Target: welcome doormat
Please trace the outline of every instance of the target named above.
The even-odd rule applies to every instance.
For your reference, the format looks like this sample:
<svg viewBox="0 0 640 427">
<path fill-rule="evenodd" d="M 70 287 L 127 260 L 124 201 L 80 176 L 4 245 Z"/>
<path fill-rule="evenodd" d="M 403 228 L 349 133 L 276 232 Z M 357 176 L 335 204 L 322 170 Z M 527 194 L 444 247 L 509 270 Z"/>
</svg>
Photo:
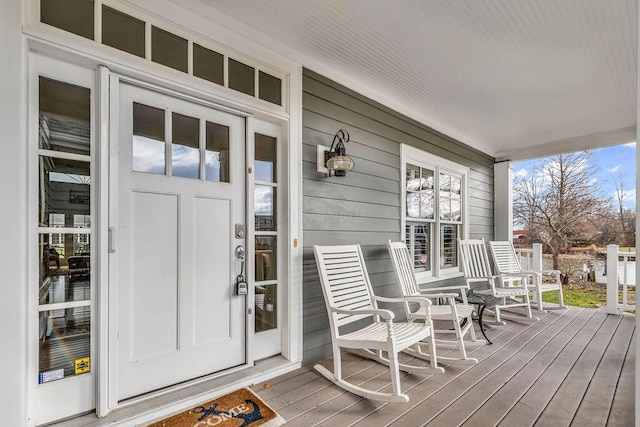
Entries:
<svg viewBox="0 0 640 427">
<path fill-rule="evenodd" d="M 147 425 L 151 427 L 258 427 L 277 427 L 285 424 L 285 420 L 281 417 L 249 389 L 244 388 L 225 395 L 159 421 Z"/>
</svg>

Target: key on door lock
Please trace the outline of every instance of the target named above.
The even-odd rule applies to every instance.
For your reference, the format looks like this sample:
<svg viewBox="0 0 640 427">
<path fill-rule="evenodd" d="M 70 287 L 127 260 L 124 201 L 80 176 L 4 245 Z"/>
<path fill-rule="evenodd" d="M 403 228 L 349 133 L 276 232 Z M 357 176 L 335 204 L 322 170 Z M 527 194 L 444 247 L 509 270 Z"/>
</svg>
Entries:
<svg viewBox="0 0 640 427">
<path fill-rule="evenodd" d="M 236 295 L 248 295 L 248 287 L 245 279 L 243 275 L 244 271 L 244 267 L 245 261 L 244 259 L 245 255 L 245 250 L 242 245 L 238 245 L 235 250 L 235 256 L 241 260 L 241 270 L 240 274 L 236 277 Z"/>
</svg>

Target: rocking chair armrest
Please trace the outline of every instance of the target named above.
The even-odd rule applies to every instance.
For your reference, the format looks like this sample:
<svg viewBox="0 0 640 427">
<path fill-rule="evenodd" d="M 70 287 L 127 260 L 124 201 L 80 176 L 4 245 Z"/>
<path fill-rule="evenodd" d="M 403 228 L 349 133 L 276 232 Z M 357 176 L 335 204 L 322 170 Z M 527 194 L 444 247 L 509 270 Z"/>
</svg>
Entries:
<svg viewBox="0 0 640 427">
<path fill-rule="evenodd" d="M 356 315 L 370 315 L 379 316 L 383 319 L 387 321 L 394 319 L 395 315 L 391 310 L 383 309 L 363 309 L 351 310 L 335 308 L 332 307 L 331 310 L 332 311 L 339 314 Z"/>
<path fill-rule="evenodd" d="M 557 270 L 549 269 L 551 270 L 541 270 L 540 272 L 541 274 L 546 276 L 555 275 L 559 276 L 561 275 L 561 271 Z"/>
<path fill-rule="evenodd" d="M 540 273 L 533 271 L 520 271 L 522 272 L 514 273 L 503 273 L 496 275 L 495 274 L 495 278 L 522 278 L 528 276 L 536 276 Z"/>
<path fill-rule="evenodd" d="M 519 273 L 522 275 L 533 275 L 538 276 L 542 274 L 544 272 L 540 271 L 528 270 L 524 270 Z"/>
<path fill-rule="evenodd" d="M 401 297 L 389 297 L 373 296 L 373 300 L 374 299 L 381 302 L 395 303 L 416 302 L 423 306 L 429 306 L 433 303 L 426 297 L 417 296 Z"/>
<path fill-rule="evenodd" d="M 469 286 L 465 284 L 463 285 L 441 286 L 439 286 L 431 288 L 420 288 L 422 293 L 423 292 L 429 292 L 433 291 L 436 292 L 454 290 L 459 291 L 468 290 Z"/>
<path fill-rule="evenodd" d="M 455 298 L 459 296 L 459 294 L 455 293 L 426 293 L 421 291 L 422 295 L 429 298 Z"/>
</svg>

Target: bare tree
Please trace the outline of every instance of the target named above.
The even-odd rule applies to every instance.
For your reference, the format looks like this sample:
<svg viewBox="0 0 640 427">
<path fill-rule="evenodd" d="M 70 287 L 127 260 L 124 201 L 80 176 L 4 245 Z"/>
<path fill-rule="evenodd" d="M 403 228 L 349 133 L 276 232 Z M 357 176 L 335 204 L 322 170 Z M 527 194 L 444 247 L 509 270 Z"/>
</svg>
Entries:
<svg viewBox="0 0 640 427">
<path fill-rule="evenodd" d="M 591 153 L 587 151 L 556 156 L 543 160 L 541 164 L 536 166 L 531 177 L 514 181 L 514 218 L 525 225 L 534 233 L 544 236 L 541 240 L 546 244 L 553 256 L 553 269 L 560 269 L 559 256 L 562 250 L 574 240 L 582 238 L 586 223 L 597 217 L 602 217 L 609 211 L 606 200 L 602 197 L 600 185 L 595 178 L 597 167 L 588 163 Z"/>
<path fill-rule="evenodd" d="M 617 204 L 616 207 L 616 231 L 620 234 L 616 236 L 616 241 L 623 246 L 635 246 L 635 212 L 625 208 L 624 206 L 624 202 L 626 198 L 626 193 L 620 176 L 614 180 L 615 189 L 616 191 L 615 196 Z"/>
</svg>

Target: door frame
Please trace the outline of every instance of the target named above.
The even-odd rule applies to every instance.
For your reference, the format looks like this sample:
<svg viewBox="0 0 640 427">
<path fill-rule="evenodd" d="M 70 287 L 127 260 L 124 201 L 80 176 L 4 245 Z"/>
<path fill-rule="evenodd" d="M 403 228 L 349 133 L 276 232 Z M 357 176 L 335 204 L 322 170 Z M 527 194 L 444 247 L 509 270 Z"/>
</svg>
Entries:
<svg viewBox="0 0 640 427">
<path fill-rule="evenodd" d="M 111 129 L 109 118 L 110 103 L 118 101 L 110 97 L 110 78 L 114 75 L 125 80 L 135 80 L 144 85 L 157 85 L 178 96 L 216 105 L 220 109 L 252 115 L 258 120 L 281 125 L 283 156 L 281 183 L 288 191 L 285 199 L 289 221 L 282 230 L 280 252 L 282 264 L 283 303 L 281 307 L 282 328 L 281 335 L 281 359 L 270 362 L 258 371 L 250 370 L 243 380 L 235 376 L 229 386 L 239 387 L 258 381 L 263 381 L 301 366 L 303 350 L 302 305 L 302 168 L 302 66 L 261 47 L 254 49 L 244 46 L 242 51 L 267 63 L 284 73 L 288 99 L 284 100 L 285 109 L 273 107 L 262 101 L 255 101 L 240 93 L 204 82 L 189 75 L 177 75 L 155 64 L 133 60 L 127 55 L 71 38 L 59 38 L 57 32 L 40 25 L 27 25 L 23 30 L 26 56 L 33 54 L 60 62 L 64 71 L 64 64 L 81 67 L 94 74 L 95 82 L 92 104 L 95 109 L 95 117 L 96 171 L 95 265 L 96 293 L 94 317 L 95 329 L 95 357 L 93 366 L 96 377 L 95 400 L 97 417 L 106 417 L 110 411 L 130 404 L 119 404 L 112 379 L 117 373 L 112 368 L 114 353 L 110 345 L 117 331 L 110 329 L 111 297 L 108 285 L 108 233 L 110 153 L 109 136 Z M 33 309 L 29 301 L 33 291 L 29 285 L 33 276 L 31 264 L 27 259 L 23 292 L 27 298 L 22 318 L 29 331 L 23 351 L 27 357 L 24 365 L 25 411 L 28 425 L 35 425 L 35 389 L 30 380 L 35 351 L 29 337 L 37 327 L 28 315 Z M 25 84 L 25 99 L 30 109 L 33 96 Z M 214 39 L 231 33 L 216 26 Z M 34 65 L 26 60 L 25 75 L 32 76 Z M 25 238 L 33 236 L 34 230 L 25 225 Z M 25 167 L 29 168 L 29 148 L 25 147 Z M 33 184 L 34 178 L 29 175 L 25 179 L 26 189 Z M 28 194 L 24 198 L 27 213 L 32 200 Z M 252 138 L 253 126 L 248 122 L 246 136 Z M 25 119 L 25 146 L 28 142 L 29 128 Z M 166 408 L 174 411 L 183 408 L 177 404 Z M 247 353 L 252 354 L 251 342 L 247 342 Z M 227 389 L 223 387 L 215 389 L 220 393 Z M 255 302 L 248 299 L 247 304 L 251 307 Z M 247 209 L 247 215 L 252 215 L 252 210 Z M 248 235 L 249 243 L 255 237 Z"/>
<path fill-rule="evenodd" d="M 119 223 L 118 189 L 119 167 L 117 140 L 120 134 L 119 114 L 110 112 L 118 112 L 120 107 L 120 85 L 124 83 L 157 93 L 235 115 L 245 119 L 245 157 L 244 172 L 246 177 L 248 168 L 253 159 L 253 151 L 250 146 L 253 130 L 253 116 L 249 113 L 217 104 L 121 74 L 106 71 L 108 75 L 109 108 L 107 112 L 109 124 L 108 153 L 108 172 L 105 177 L 109 184 L 107 203 L 108 217 L 107 242 L 108 280 L 104 286 L 108 291 L 108 342 L 109 356 L 107 381 L 109 398 L 105 409 L 109 410 L 120 406 L 122 402 L 118 400 L 119 379 L 118 364 L 118 282 L 118 259 L 115 255 L 117 247 L 117 235 L 112 232 L 118 229 Z M 209 375 L 203 378 L 190 380 L 183 384 L 168 387 L 160 392 L 150 392 L 138 398 L 129 399 L 136 401 L 147 399 L 170 390 L 175 390 L 217 376 L 244 369 L 253 365 L 254 361 L 251 343 L 252 339 L 250 317 L 245 308 L 245 363 L 240 366 Z M 245 182 L 245 228 L 247 232 L 245 238 L 245 244 L 247 248 L 247 260 L 251 254 L 253 234 L 248 226 L 253 210 L 248 198 L 249 190 L 249 178 Z M 246 277 L 252 277 L 253 266 L 247 261 Z M 253 307 L 253 297 L 250 292 L 246 301 L 246 307 Z"/>
</svg>

